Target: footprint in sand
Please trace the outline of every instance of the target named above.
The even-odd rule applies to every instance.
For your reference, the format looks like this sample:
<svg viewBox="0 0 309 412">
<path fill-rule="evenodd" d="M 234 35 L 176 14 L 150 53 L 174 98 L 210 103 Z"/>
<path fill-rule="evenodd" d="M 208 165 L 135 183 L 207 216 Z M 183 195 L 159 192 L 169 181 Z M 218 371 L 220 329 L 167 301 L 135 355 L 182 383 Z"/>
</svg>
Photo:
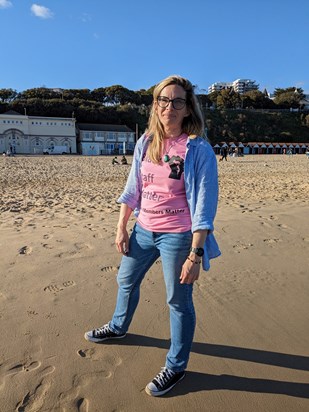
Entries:
<svg viewBox="0 0 309 412">
<path fill-rule="evenodd" d="M 76 284 L 74 281 L 68 280 L 69 281 L 64 281 L 63 283 L 58 285 L 56 284 L 51 284 L 43 288 L 45 289 L 42 290 L 55 293 L 59 293 L 61 291 L 65 288 L 73 286 L 77 285 Z"/>
<path fill-rule="evenodd" d="M 32 248 L 28 246 L 24 246 L 19 249 L 19 254 L 22 255 L 28 255 L 32 253 Z"/>
<path fill-rule="evenodd" d="M 105 272 L 110 272 L 117 271 L 119 268 L 119 266 L 105 266 L 100 269 L 101 271 L 107 273 Z"/>
<path fill-rule="evenodd" d="M 283 224 L 278 224 L 277 226 L 282 229 L 289 229 L 289 227 L 287 225 Z"/>
<path fill-rule="evenodd" d="M 105 365 L 108 365 L 109 369 L 113 369 L 121 364 L 122 364 L 122 359 L 118 357 L 110 356 L 105 354 L 103 355 L 101 351 L 96 348 L 90 348 L 88 349 L 81 349 L 77 351 L 77 355 L 81 357 L 82 358 L 88 359 L 92 361 L 99 361 L 104 362 Z"/>
<path fill-rule="evenodd" d="M 18 226 L 22 226 L 24 220 L 23 217 L 17 217 L 14 222 L 14 225 Z"/>
<path fill-rule="evenodd" d="M 89 400 L 81 395 L 81 392 L 87 387 L 91 386 L 92 382 L 101 382 L 103 385 L 105 379 L 109 379 L 112 375 L 112 372 L 107 369 L 100 370 L 95 372 L 91 372 L 83 375 L 76 375 L 74 376 L 72 388 L 65 392 L 59 394 L 59 407 L 66 411 L 75 410 L 82 412 L 86 412 L 90 411 L 89 406 Z"/>
<path fill-rule="evenodd" d="M 54 372 L 55 368 L 54 366 L 49 366 L 41 371 L 39 383 L 36 384 L 34 389 L 26 393 L 23 398 L 17 403 L 15 411 L 17 412 L 34 411 L 39 411 L 44 405 L 44 400 L 48 391 L 52 385 L 52 380 L 46 377 L 50 374 Z"/>
<path fill-rule="evenodd" d="M 1 369 L 5 369 L 3 373 L 1 371 L 1 375 L 3 375 L 3 379 L 1 383 L 0 384 L 0 391 L 4 388 L 9 377 L 14 375 L 27 373 L 32 372 L 40 368 L 42 364 L 40 361 L 34 361 L 29 363 L 25 362 L 20 362 L 12 365 L 8 364 L 2 364 L 0 368 Z M 50 374 L 55 370 L 55 366 L 48 366 L 40 372 L 40 375 L 44 377 L 45 376 Z"/>
<path fill-rule="evenodd" d="M 275 244 L 282 241 L 282 240 L 277 238 L 274 238 L 270 239 L 264 239 L 263 241 L 268 244 Z"/>
<path fill-rule="evenodd" d="M 46 243 L 43 243 L 42 246 L 46 249 L 53 249 L 53 246 L 50 245 Z"/>
<path fill-rule="evenodd" d="M 233 248 L 236 253 L 240 253 L 242 249 L 243 250 L 246 250 L 253 246 L 254 245 L 250 243 L 246 244 L 245 244 L 240 241 L 238 241 L 234 246 L 233 244 Z"/>
<path fill-rule="evenodd" d="M 41 362 L 37 361 L 33 361 L 35 362 L 27 363 L 18 363 L 10 367 L 7 372 L 6 375 L 7 376 L 23 372 L 28 372 L 37 369 L 41 366 Z"/>
<path fill-rule="evenodd" d="M 76 255 L 80 254 L 80 252 L 86 251 L 91 249 L 94 248 L 90 245 L 85 243 L 75 243 L 74 245 L 75 249 L 67 252 L 63 252 L 56 255 L 56 256 L 60 258 L 65 257 L 73 257 Z"/>
</svg>

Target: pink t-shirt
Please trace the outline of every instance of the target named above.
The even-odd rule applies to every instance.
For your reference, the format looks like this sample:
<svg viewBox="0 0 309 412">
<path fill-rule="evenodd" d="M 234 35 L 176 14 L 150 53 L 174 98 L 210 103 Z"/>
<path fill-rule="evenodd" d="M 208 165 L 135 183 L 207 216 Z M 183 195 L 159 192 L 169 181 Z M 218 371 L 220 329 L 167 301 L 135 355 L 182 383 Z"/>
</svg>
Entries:
<svg viewBox="0 0 309 412">
<path fill-rule="evenodd" d="M 165 143 L 165 147 L 162 153 L 162 160 L 167 153 L 169 158 L 168 162 L 163 161 L 158 164 L 152 163 L 146 154 L 142 162 L 141 170 L 142 182 L 142 190 L 141 207 L 138 219 L 138 223 L 147 230 L 155 232 L 166 232 L 177 233 L 187 231 L 191 229 L 191 219 L 186 197 L 183 173 L 187 138 L 187 134 L 183 134 L 174 140 L 166 139 Z"/>
</svg>

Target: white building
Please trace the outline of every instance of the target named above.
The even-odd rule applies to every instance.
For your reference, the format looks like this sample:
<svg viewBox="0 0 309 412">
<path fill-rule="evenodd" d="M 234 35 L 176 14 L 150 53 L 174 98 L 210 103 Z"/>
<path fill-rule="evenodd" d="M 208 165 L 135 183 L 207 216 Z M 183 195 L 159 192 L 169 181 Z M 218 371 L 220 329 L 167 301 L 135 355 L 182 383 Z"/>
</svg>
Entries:
<svg viewBox="0 0 309 412">
<path fill-rule="evenodd" d="M 242 94 L 253 90 L 258 90 L 258 85 L 254 83 L 256 82 L 254 80 L 246 79 L 238 79 L 233 82 L 233 87 L 234 91 L 240 93 L 238 94 Z"/>
<path fill-rule="evenodd" d="M 238 79 L 232 82 L 217 82 L 208 87 L 208 93 L 211 93 L 215 91 L 219 91 L 225 89 L 232 89 L 236 92 L 242 94 L 249 91 L 254 90 L 258 90 L 258 85 L 254 83 L 256 82 L 254 80 L 246 79 Z"/>
<path fill-rule="evenodd" d="M 125 125 L 119 125 L 78 123 L 77 126 L 78 140 L 79 152 L 83 155 L 97 155 L 120 154 L 132 154 L 135 146 L 135 133 Z"/>
<path fill-rule="evenodd" d="M 76 141 L 75 118 L 69 118 L 45 117 L 22 115 L 14 111 L 10 111 L 0 115 L 0 153 L 10 151 L 15 154 L 40 154 L 48 147 L 60 145 L 68 147 L 68 153 L 76 153 Z"/>
<path fill-rule="evenodd" d="M 220 91 L 226 89 L 231 89 L 233 87 L 233 83 L 229 82 L 217 82 L 208 87 L 208 93 L 211 93 L 216 91 Z"/>
</svg>

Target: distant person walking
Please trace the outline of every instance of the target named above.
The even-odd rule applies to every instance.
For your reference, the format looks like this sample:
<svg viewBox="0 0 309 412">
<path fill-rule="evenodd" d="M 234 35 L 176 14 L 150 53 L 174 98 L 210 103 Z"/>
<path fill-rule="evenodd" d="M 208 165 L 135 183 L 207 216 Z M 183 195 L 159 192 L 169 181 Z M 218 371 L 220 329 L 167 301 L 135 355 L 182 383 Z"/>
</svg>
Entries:
<svg viewBox="0 0 309 412">
<path fill-rule="evenodd" d="M 220 151 L 221 156 L 222 157 L 218 160 L 221 161 L 225 159 L 227 162 L 228 151 L 227 146 L 223 146 L 225 147 L 222 147 Z"/>
</svg>

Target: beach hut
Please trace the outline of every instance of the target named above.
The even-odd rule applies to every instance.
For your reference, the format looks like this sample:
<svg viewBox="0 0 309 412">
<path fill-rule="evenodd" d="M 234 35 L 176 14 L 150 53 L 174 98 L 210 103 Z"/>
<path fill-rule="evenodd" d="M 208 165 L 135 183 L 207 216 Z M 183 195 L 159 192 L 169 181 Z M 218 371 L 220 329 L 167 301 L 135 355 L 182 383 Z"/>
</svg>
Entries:
<svg viewBox="0 0 309 412">
<path fill-rule="evenodd" d="M 220 146 L 221 145 L 217 144 L 213 146 L 213 151 L 214 149 L 215 154 L 220 154 Z"/>
<path fill-rule="evenodd" d="M 270 144 L 267 144 L 267 154 L 273 154 L 274 146 L 273 147 L 272 143 L 268 143 Z"/>
<path fill-rule="evenodd" d="M 281 148 L 281 153 L 286 154 L 287 150 L 287 145 L 285 144 L 280 144 Z"/>
<path fill-rule="evenodd" d="M 265 143 L 261 144 L 259 147 L 259 152 L 257 153 L 262 154 L 266 154 L 267 152 L 267 147 Z"/>
<path fill-rule="evenodd" d="M 243 154 L 244 152 L 244 146 L 242 142 L 241 141 L 238 145 L 238 151 L 239 155 Z"/>
<path fill-rule="evenodd" d="M 259 146 L 257 143 L 253 145 L 252 150 L 252 154 L 259 154 Z"/>
<path fill-rule="evenodd" d="M 276 153 L 282 154 L 280 153 L 282 153 L 282 149 L 280 144 L 278 144 L 280 143 L 276 144 L 275 149 Z"/>
<path fill-rule="evenodd" d="M 252 152 L 251 146 L 252 145 L 248 144 L 244 146 L 243 149 L 243 154 L 251 154 Z"/>
</svg>

